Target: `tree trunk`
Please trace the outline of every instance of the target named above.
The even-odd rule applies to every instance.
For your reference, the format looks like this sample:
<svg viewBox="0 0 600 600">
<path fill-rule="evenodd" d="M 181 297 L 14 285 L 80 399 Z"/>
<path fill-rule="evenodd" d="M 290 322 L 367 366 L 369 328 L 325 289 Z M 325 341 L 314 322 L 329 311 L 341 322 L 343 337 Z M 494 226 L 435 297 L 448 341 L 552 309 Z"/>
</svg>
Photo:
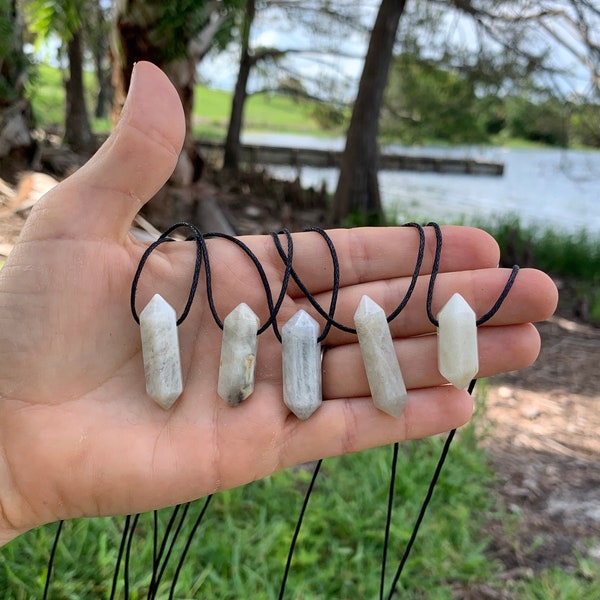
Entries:
<svg viewBox="0 0 600 600">
<path fill-rule="evenodd" d="M 23 98 L 25 85 L 27 81 L 29 62 L 23 50 L 23 26 L 16 0 L 0 5 L 0 27 L 6 35 L 3 41 L 5 52 L 0 59 L 0 178 L 15 184 L 20 172 L 30 169 L 37 153 L 37 144 L 30 133 L 34 127 L 33 114 L 29 101 Z"/>
<path fill-rule="evenodd" d="M 346 144 L 341 163 L 339 180 L 333 203 L 333 220 L 339 224 L 348 216 L 354 214 L 373 223 L 384 223 L 384 215 L 382 209 L 377 176 L 379 117 L 388 76 L 398 24 L 404 9 L 406 0 L 382 0 L 372 32 L 346 139 Z"/>
<path fill-rule="evenodd" d="M 109 55 L 109 45 L 110 29 L 106 14 L 99 2 L 94 2 L 89 6 L 92 12 L 91 19 L 91 24 L 86 32 L 88 38 L 87 41 L 91 51 L 96 77 L 98 91 L 95 100 L 94 117 L 99 119 L 108 117 L 111 109 L 113 93 L 111 82 L 111 76 L 110 65 L 108 61 Z"/>
<path fill-rule="evenodd" d="M 76 152 L 85 154 L 93 151 L 93 139 L 86 105 L 83 78 L 83 54 L 81 34 L 78 30 L 73 35 L 67 45 L 67 49 L 69 61 L 69 79 L 65 82 L 66 92 L 66 108 L 64 141 Z"/>
<path fill-rule="evenodd" d="M 244 106 L 247 96 L 247 84 L 253 63 L 250 53 L 250 33 L 255 14 L 255 0 L 247 1 L 242 33 L 240 64 L 232 105 L 224 152 L 224 168 L 237 170 L 239 166 L 240 154 L 240 143 Z"/>
<path fill-rule="evenodd" d="M 134 64 L 138 61 L 145 60 L 152 62 L 165 71 L 179 94 L 184 109 L 186 128 L 186 135 L 182 152 L 172 180 L 178 185 L 187 186 L 200 178 L 202 170 L 202 160 L 198 152 L 192 136 L 192 113 L 194 102 L 196 63 L 195 57 L 189 56 L 173 59 L 165 47 L 165 39 L 157 37 L 157 25 L 160 21 L 163 9 L 159 3 L 146 3 L 133 0 L 117 4 L 115 27 L 116 48 L 112 48 L 112 81 L 114 90 L 113 101 L 113 122 L 117 120 L 125 100 Z"/>
</svg>

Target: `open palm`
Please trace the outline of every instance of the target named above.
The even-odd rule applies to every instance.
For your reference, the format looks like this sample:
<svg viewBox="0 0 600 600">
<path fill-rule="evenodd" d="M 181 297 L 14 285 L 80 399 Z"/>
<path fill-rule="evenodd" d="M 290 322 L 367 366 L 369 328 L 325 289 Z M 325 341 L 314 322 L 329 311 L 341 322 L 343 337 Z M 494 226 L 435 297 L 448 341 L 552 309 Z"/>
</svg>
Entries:
<svg viewBox="0 0 600 600">
<path fill-rule="evenodd" d="M 188 318 L 179 328 L 185 391 L 171 410 L 163 410 L 146 396 L 139 330 L 128 309 L 132 276 L 146 246 L 130 237 L 129 226 L 136 212 L 161 187 L 175 165 L 184 134 L 182 111 L 176 94 L 163 74 L 147 62 L 136 66 L 128 101 L 115 133 L 89 163 L 43 198 L 32 212 L 20 240 L 0 274 L 0 543 L 34 526 L 57 519 L 138 512 L 192 499 L 259 478 L 292 464 L 399 440 L 431 435 L 463 424 L 473 411 L 470 396 L 445 384 L 436 367 L 436 340 L 425 312 L 425 297 L 434 244 L 433 232 L 428 231 L 423 274 L 407 307 L 391 326 L 409 393 L 403 416 L 397 420 L 373 408 L 355 336 L 332 329 L 323 361 L 323 406 L 306 421 L 299 421 L 282 403 L 281 347 L 270 329 L 259 338 L 255 393 L 239 407 L 230 409 L 216 394 L 221 335 L 200 289 Z M 409 284 L 417 253 L 418 233 L 411 228 L 387 228 L 331 231 L 340 259 L 341 288 L 336 319 L 349 325 L 361 295 L 367 292 L 389 312 L 398 304 Z M 501 311 L 479 333 L 481 376 L 518 368 L 535 360 L 540 340 L 530 322 L 546 318 L 554 309 L 557 294 L 550 280 L 540 272 L 523 269 Z M 506 282 L 507 272 L 496 268 L 499 253 L 494 241 L 481 230 L 445 227 L 443 257 L 434 297 L 434 312 L 456 291 L 461 292 L 479 316 L 490 308 Z M 209 240 L 214 296 L 221 319 L 241 301 L 250 305 L 264 323 L 268 316 L 264 291 L 254 266 L 240 249 L 225 240 Z M 158 291 L 179 311 L 185 304 L 194 263 L 194 242 L 163 244 L 152 255 L 139 283 L 138 310 Z M 310 232 L 294 235 L 294 269 L 323 306 L 327 306 L 332 283 L 332 265 L 323 237 Z M 244 239 L 261 260 L 275 294 L 281 287 L 283 265 L 269 236 Z M 277 320 L 280 326 L 300 307 L 315 313 L 301 292 L 291 284 Z"/>
</svg>

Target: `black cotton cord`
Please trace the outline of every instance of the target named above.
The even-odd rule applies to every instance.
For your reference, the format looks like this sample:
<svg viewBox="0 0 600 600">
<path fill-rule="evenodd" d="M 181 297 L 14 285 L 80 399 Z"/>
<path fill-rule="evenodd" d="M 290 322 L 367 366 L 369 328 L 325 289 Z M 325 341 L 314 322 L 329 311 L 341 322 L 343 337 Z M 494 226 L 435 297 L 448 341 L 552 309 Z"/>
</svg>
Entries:
<svg viewBox="0 0 600 600">
<path fill-rule="evenodd" d="M 332 259 L 333 269 L 333 275 L 332 296 L 329 311 L 325 311 L 308 289 L 307 285 L 301 280 L 295 270 L 291 268 L 291 277 L 312 306 L 320 316 L 324 318 L 326 323 L 323 332 L 318 339 L 319 343 L 323 341 L 332 326 L 346 333 L 356 334 L 356 329 L 340 323 L 334 319 L 334 314 L 340 287 L 340 276 L 339 261 L 335 247 L 331 239 L 325 231 L 314 226 L 304 231 L 314 231 L 320 234 L 326 241 Z M 419 233 L 420 240 L 416 263 L 407 292 L 399 304 L 386 318 L 389 323 L 397 317 L 407 304 L 415 288 L 423 263 L 425 243 L 425 234 L 421 225 L 414 223 L 409 223 L 404 226 L 416 227 Z M 285 253 L 276 235 L 272 234 L 276 248 L 287 269 L 292 263 L 290 252 Z"/>
<path fill-rule="evenodd" d="M 513 265 L 512 270 L 507 282 L 503 290 L 499 296 L 496 302 L 490 310 L 476 321 L 477 326 L 481 325 L 489 320 L 496 314 L 511 290 L 514 283 L 517 275 L 519 271 L 519 265 Z"/>
<path fill-rule="evenodd" d="M 124 585 L 124 596 L 125 600 L 129 600 L 129 583 L 130 561 L 133 539 L 140 516 L 140 514 L 136 514 L 133 518 L 128 534 L 125 548 L 124 565 L 124 573 L 123 577 Z"/>
<path fill-rule="evenodd" d="M 175 571 L 172 582 L 169 594 L 169 600 L 173 600 L 176 587 L 179 577 L 181 571 L 192 542 L 197 530 L 201 523 L 205 515 L 213 495 L 212 494 L 207 497 L 203 506 L 191 529 L 182 552 Z"/>
<path fill-rule="evenodd" d="M 148 259 L 154 250 L 164 243 L 176 241 L 169 235 L 179 228 L 188 228 L 192 230 L 193 234 L 193 239 L 196 244 L 196 258 L 192 282 L 185 307 L 177 321 L 177 325 L 180 325 L 187 317 L 192 305 L 197 289 L 201 268 L 203 253 L 204 242 L 202 234 L 195 225 L 185 222 L 180 222 L 170 227 L 154 242 L 148 247 L 142 256 L 139 263 L 132 282 L 130 297 L 130 308 L 134 319 L 139 325 L 139 316 L 136 309 L 136 299 L 139 282 L 143 269 Z"/>
<path fill-rule="evenodd" d="M 273 238 L 276 248 L 286 268 L 289 273 L 296 284 L 311 304 L 326 321 L 322 332 L 317 339 L 317 343 L 321 343 L 327 336 L 331 327 L 335 322 L 333 318 L 337 302 L 339 291 L 339 283 L 340 275 L 339 262 L 334 244 L 329 236 L 323 229 L 316 227 L 305 229 L 306 232 L 313 231 L 322 236 L 326 243 L 331 257 L 333 270 L 333 279 L 332 292 L 329 308 L 327 312 L 320 306 L 305 284 L 301 280 L 293 268 L 292 263 L 293 256 L 290 250 L 290 244 L 288 241 L 288 251 L 286 255 L 276 234 Z M 289 233 L 285 230 L 288 235 L 288 239 L 291 240 Z"/>
<path fill-rule="evenodd" d="M 405 227 L 415 227 L 419 234 L 419 245 L 417 258 L 410 284 L 404 297 L 398 306 L 387 318 L 388 323 L 395 319 L 405 307 L 413 293 L 421 270 L 424 257 L 425 243 L 425 233 L 423 227 L 416 223 L 407 223 Z"/>
<path fill-rule="evenodd" d="M 174 525 L 176 516 L 180 509 L 183 508 L 179 521 L 172 538 L 169 547 L 155 578 L 153 589 L 149 591 L 148 600 L 155 600 L 159 585 L 163 577 L 173 551 L 176 542 L 179 536 L 189 510 L 191 502 L 188 502 L 183 505 L 177 505 L 174 510 L 166 530 L 158 560 L 157 569 L 166 546 L 166 541 Z"/>
<path fill-rule="evenodd" d="M 50 585 L 54 563 L 55 558 L 59 541 L 63 527 L 65 521 L 61 520 L 58 524 L 56 531 L 47 566 L 47 570 L 44 589 L 42 598 L 45 600 L 48 598 L 48 594 L 50 589 Z"/>
<path fill-rule="evenodd" d="M 116 594 L 120 569 L 121 562 L 123 558 L 130 525 L 131 521 L 131 515 L 126 515 L 125 521 L 120 544 L 117 556 L 113 577 L 110 596 L 110 600 L 114 600 Z"/>
<path fill-rule="evenodd" d="M 318 337 L 317 342 L 320 343 L 326 338 L 330 330 L 336 309 L 339 292 L 339 286 L 340 274 L 339 261 L 335 247 L 329 235 L 322 229 L 317 227 L 313 227 L 305 231 L 313 231 L 318 233 L 326 242 L 332 260 L 333 272 L 333 278 L 332 291 L 328 313 L 328 317 L 326 323 L 320 336 Z"/>
<path fill-rule="evenodd" d="M 278 600 L 282 600 L 284 596 L 287 581 L 297 540 L 299 535 L 303 520 L 317 477 L 323 461 L 323 459 L 317 460 L 317 462 L 308 488 L 304 500 L 290 545 L 289 551 L 278 597 Z"/>
<path fill-rule="evenodd" d="M 428 288 L 426 304 L 428 318 L 433 325 L 437 327 L 439 323 L 432 313 L 432 303 L 434 287 L 436 278 L 439 271 L 443 241 L 442 232 L 440 227 L 437 223 L 431 222 L 427 225 L 434 228 L 436 239 L 436 248 Z"/>
<path fill-rule="evenodd" d="M 393 579 L 388 598 L 388 600 L 392 600 L 397 585 L 405 565 L 415 542 L 420 528 L 433 495 L 452 442 L 456 433 L 456 428 L 450 431 L 446 440 L 428 489 L 426 496 L 423 502 L 417 519 L 408 542 Z"/>
<path fill-rule="evenodd" d="M 276 302 L 274 304 L 271 288 L 266 274 L 263 267 L 258 258 L 247 245 L 237 238 L 228 234 L 220 233 L 211 233 L 204 235 L 204 239 L 217 238 L 224 239 L 233 243 L 239 247 L 250 259 L 257 270 L 264 289 L 269 313 L 269 317 L 265 323 L 260 327 L 257 333 L 259 335 L 265 331 L 275 322 L 274 329 L 276 335 L 280 339 L 275 320 L 286 294 L 289 280 L 289 273 L 291 266 L 287 266 L 282 279 L 282 286 Z M 216 323 L 222 330 L 223 324 L 217 313 L 212 294 L 212 276 L 207 248 L 205 246 L 205 265 L 208 265 L 207 292 L 209 299 L 209 305 Z M 288 238 L 288 252 L 293 252 L 293 244 L 291 236 L 287 230 L 284 230 Z"/>
<path fill-rule="evenodd" d="M 392 518 L 395 490 L 396 475 L 399 450 L 399 443 L 395 442 L 393 445 L 393 449 L 388 497 L 388 501 L 384 534 L 384 541 L 381 570 L 380 583 L 380 600 L 384 600 L 385 580 L 385 574 L 387 563 L 387 558 Z"/>
<path fill-rule="evenodd" d="M 158 510 L 153 510 L 153 542 L 152 546 L 153 550 L 152 555 L 152 565 L 151 580 L 149 585 L 148 596 L 149 598 L 151 592 L 154 588 L 155 581 L 157 572 L 157 566 L 159 562 L 158 553 L 158 528 L 159 524 L 158 515 Z"/>
<path fill-rule="evenodd" d="M 410 538 L 398 567 L 391 586 L 388 600 L 392 600 L 398 582 L 415 541 L 419 530 L 432 497 L 457 429 L 453 429 L 448 435 L 424 500 Z M 438 327 L 438 322 L 433 318 L 431 306 L 433 295 L 433 284 L 438 273 L 440 261 L 442 244 L 442 236 L 441 229 L 435 224 L 429 224 L 435 226 L 437 244 L 435 257 L 431 275 L 427 298 L 427 313 L 431 322 Z M 509 277 L 502 291 L 491 309 L 475 322 L 478 326 L 486 322 L 496 314 L 507 297 L 515 282 L 519 269 L 516 264 L 512 269 Z M 476 379 L 472 379 L 467 391 L 472 396 L 476 383 Z"/>
<path fill-rule="evenodd" d="M 331 240 L 324 230 L 317 228 L 312 228 L 305 231 L 315 231 L 321 234 L 327 243 L 331 255 L 333 267 L 333 277 L 332 298 L 330 302 L 330 308 L 329 312 L 324 310 L 311 293 L 295 271 L 292 266 L 292 257 L 289 252 L 286 254 L 281 245 L 277 236 L 273 236 L 275 245 L 280 257 L 286 266 L 290 268 L 290 273 L 292 278 L 305 297 L 317 312 L 326 321 L 327 333 L 332 325 L 333 326 L 343 331 L 356 334 L 356 330 L 339 323 L 333 319 L 332 306 L 334 312 L 339 290 L 339 263 L 335 249 Z M 318 342 L 322 342 L 325 336 L 319 335 Z"/>
</svg>

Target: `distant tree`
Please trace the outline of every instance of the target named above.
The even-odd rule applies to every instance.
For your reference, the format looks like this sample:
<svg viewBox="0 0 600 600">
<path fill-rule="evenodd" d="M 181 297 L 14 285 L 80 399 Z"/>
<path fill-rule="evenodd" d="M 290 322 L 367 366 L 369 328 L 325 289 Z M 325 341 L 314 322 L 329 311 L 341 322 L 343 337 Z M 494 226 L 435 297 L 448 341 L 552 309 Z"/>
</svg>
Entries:
<svg viewBox="0 0 600 600">
<path fill-rule="evenodd" d="M 524 97 L 509 96 L 504 101 L 506 112 L 507 128 L 510 136 L 534 142 L 538 142 L 548 145 L 566 147 L 569 141 L 570 115 L 570 109 L 558 99 L 552 97 L 536 102 Z"/>
<path fill-rule="evenodd" d="M 250 44 L 250 34 L 256 11 L 255 0 L 247 0 L 241 27 L 240 40 L 240 57 L 238 75 L 234 92 L 224 151 L 224 169 L 238 169 L 240 157 L 240 141 L 244 106 L 247 95 L 247 87 L 251 69 L 257 60 L 256 56 L 251 55 Z"/>
<path fill-rule="evenodd" d="M 396 137 L 407 143 L 412 143 L 435 139 L 439 139 L 454 143 L 481 142 L 487 138 L 487 132 L 482 121 L 477 117 L 480 104 L 473 84 L 466 75 L 455 69 L 446 69 L 439 66 L 436 61 L 424 59 L 414 54 L 403 53 L 394 58 L 381 117 L 382 133 Z"/>
<path fill-rule="evenodd" d="M 240 31 L 240 57 L 238 75 L 236 82 L 225 144 L 224 167 L 230 169 L 239 168 L 241 129 L 242 131 L 244 106 L 248 95 L 248 83 L 251 71 L 260 65 L 264 75 L 267 70 L 267 63 L 274 65 L 276 74 L 275 81 L 271 86 L 258 92 L 275 91 L 300 99 L 309 99 L 315 102 L 315 106 L 322 105 L 320 96 L 308 91 L 303 77 L 282 63 L 290 55 L 296 56 L 308 55 L 306 49 L 290 47 L 251 47 L 251 31 L 257 12 L 277 11 L 286 17 L 296 28 L 300 23 L 304 29 L 318 34 L 326 43 L 310 48 L 310 55 L 315 56 L 322 54 L 334 55 L 340 53 L 339 48 L 331 47 L 331 31 L 334 24 L 349 27 L 357 27 L 357 22 L 345 5 L 328 0 L 265 0 L 258 2 L 254 0 L 247 0 Z M 323 120 L 340 118 L 340 111 L 331 105 L 328 115 L 325 108 L 318 114 Z M 317 87 L 323 90 L 323 81 L 320 81 Z"/>
<path fill-rule="evenodd" d="M 102 0 L 95 0 L 89 4 L 89 10 L 84 19 L 85 29 L 85 41 L 90 53 L 96 76 L 97 86 L 96 102 L 93 113 L 96 118 L 104 118 L 109 116 L 111 109 L 113 93 L 111 80 L 110 47 L 109 41 L 111 30 L 110 14 L 112 7 L 110 3 Z"/>
<path fill-rule="evenodd" d="M 68 75 L 65 81 L 66 100 L 65 107 L 65 125 L 64 140 L 75 152 L 90 153 L 95 147 L 87 108 L 83 78 L 84 50 L 83 17 L 89 10 L 88 4 L 95 0 L 30 0 L 27 6 L 27 13 L 30 20 L 30 29 L 44 40 L 52 34 L 57 35 L 66 47 L 68 62 Z"/>
<path fill-rule="evenodd" d="M 600 148 L 600 105 L 579 100 L 575 103 L 571 103 L 569 106 L 571 112 L 570 117 L 569 130 L 574 142 L 580 144 L 596 148 Z"/>
<path fill-rule="evenodd" d="M 21 14 L 16 0 L 0 0 L 0 177 L 13 181 L 17 172 L 30 167 L 35 151 L 35 144 L 30 133 L 33 118 L 30 104 L 24 97 L 24 91 L 30 69 L 30 61 L 23 48 L 23 26 Z"/>
<path fill-rule="evenodd" d="M 342 158 L 339 179 L 334 198 L 332 218 L 340 224 L 350 214 L 358 212 L 374 222 L 382 223 L 384 219 L 379 191 L 377 160 L 378 151 L 377 142 L 379 127 L 379 117 L 387 81 L 398 24 L 404 10 L 405 0 L 382 0 L 372 31 L 349 127 L 347 132 L 345 149 Z"/>
<path fill-rule="evenodd" d="M 22 97 L 30 62 L 23 49 L 23 24 L 16 0 L 0 0 L 0 107 L 7 107 Z"/>
</svg>

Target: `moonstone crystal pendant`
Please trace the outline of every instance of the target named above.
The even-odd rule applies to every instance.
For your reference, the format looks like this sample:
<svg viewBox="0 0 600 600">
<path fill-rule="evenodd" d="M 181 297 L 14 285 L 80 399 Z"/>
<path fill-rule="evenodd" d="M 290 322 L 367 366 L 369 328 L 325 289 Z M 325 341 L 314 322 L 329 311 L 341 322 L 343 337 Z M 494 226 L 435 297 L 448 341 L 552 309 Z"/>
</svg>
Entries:
<svg viewBox="0 0 600 600">
<path fill-rule="evenodd" d="M 247 304 L 241 302 L 224 320 L 217 394 L 231 406 L 237 406 L 249 396 L 254 391 L 254 377 L 257 348 L 257 333 L 260 323 L 258 317 Z"/>
<path fill-rule="evenodd" d="M 397 418 L 401 416 L 407 395 L 406 389 L 395 351 L 388 323 L 383 309 L 369 297 L 364 294 L 354 315 L 354 320 L 361 352 L 374 405 L 380 410 Z"/>
<path fill-rule="evenodd" d="M 175 310 L 157 293 L 139 315 L 146 388 L 148 395 L 165 409 L 169 409 L 182 392 L 183 388 L 178 337 Z"/>
<path fill-rule="evenodd" d="M 455 293 L 437 315 L 438 325 L 438 367 L 440 374 L 444 377 L 458 389 L 466 389 L 479 370 L 477 336 L 476 315 L 464 298 L 460 294 Z"/>
<path fill-rule="evenodd" d="M 310 315 L 303 310 L 299 310 L 282 328 L 283 399 L 286 406 L 300 419 L 305 420 L 322 404 L 321 351 L 321 345 L 317 341 L 319 334 L 319 325 Z"/>
</svg>

